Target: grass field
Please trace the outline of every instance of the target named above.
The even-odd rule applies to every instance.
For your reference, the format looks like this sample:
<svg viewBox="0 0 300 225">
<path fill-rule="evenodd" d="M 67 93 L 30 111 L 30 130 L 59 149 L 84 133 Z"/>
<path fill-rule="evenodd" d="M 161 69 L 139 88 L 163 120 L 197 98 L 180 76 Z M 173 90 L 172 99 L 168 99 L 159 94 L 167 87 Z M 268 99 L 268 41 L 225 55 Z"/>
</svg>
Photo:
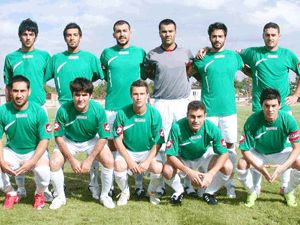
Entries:
<svg viewBox="0 0 300 225">
<path fill-rule="evenodd" d="M 250 209 L 245 207 L 243 203 L 246 198 L 246 193 L 239 182 L 236 179 L 237 193 L 237 199 L 228 199 L 225 195 L 224 189 L 220 191 L 217 197 L 220 203 L 216 206 L 209 206 L 199 199 L 184 198 L 181 206 L 172 206 L 168 204 L 169 196 L 163 197 L 161 205 L 155 206 L 146 201 L 138 201 L 132 198 L 127 205 L 110 210 L 105 208 L 96 201 L 92 199 L 87 189 L 88 183 L 88 175 L 76 175 L 72 173 L 68 164 L 65 169 L 65 176 L 67 188 L 67 205 L 58 210 L 54 211 L 48 209 L 48 203 L 42 211 L 33 210 L 32 205 L 33 193 L 35 186 L 31 173 L 26 178 L 26 184 L 28 195 L 26 199 L 24 199 L 11 210 L 6 210 L 0 209 L 0 224 L 68 224 L 107 224 L 112 225 L 141 224 L 145 225 L 149 224 L 154 225 L 158 224 L 167 225 L 179 225 L 210 224 L 215 225 L 256 224 L 269 225 L 274 224 L 287 225 L 300 224 L 300 206 L 294 208 L 287 207 L 282 196 L 278 194 L 279 185 L 278 181 L 272 184 L 263 183 L 263 191 L 255 206 Z M 246 117 L 250 114 L 250 106 L 238 106 L 239 124 L 239 135 Z M 300 106 L 294 106 L 293 112 L 298 122 L 300 122 Z M 295 193 L 298 198 L 298 204 L 300 205 L 300 193 L 299 186 Z M 0 202 L 4 201 L 3 193 L 0 197 Z M 170 195 L 171 191 L 169 188 L 166 193 Z M 49 147 L 53 150 L 53 141 Z M 50 117 L 54 113 L 50 110 Z M 148 184 L 148 179 L 144 181 Z"/>
</svg>

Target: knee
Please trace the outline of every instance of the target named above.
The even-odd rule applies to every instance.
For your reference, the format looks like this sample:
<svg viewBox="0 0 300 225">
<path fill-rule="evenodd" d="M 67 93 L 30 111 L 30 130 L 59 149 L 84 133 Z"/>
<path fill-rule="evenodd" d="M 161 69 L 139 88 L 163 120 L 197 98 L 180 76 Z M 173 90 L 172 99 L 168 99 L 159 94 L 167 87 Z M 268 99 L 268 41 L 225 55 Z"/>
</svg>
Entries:
<svg viewBox="0 0 300 225">
<path fill-rule="evenodd" d="M 172 179 L 174 175 L 175 170 L 174 169 L 170 164 L 166 164 L 163 166 L 162 173 L 164 178 L 168 180 Z"/>
<path fill-rule="evenodd" d="M 237 169 L 241 170 L 245 170 L 249 167 L 247 162 L 244 158 L 240 158 L 242 159 L 239 159 L 237 165 Z"/>
<path fill-rule="evenodd" d="M 161 162 L 155 160 L 151 162 L 150 168 L 151 172 L 155 173 L 156 174 L 161 174 L 162 172 L 163 166 Z"/>
<path fill-rule="evenodd" d="M 127 165 L 125 161 L 121 160 L 118 160 L 114 161 L 114 171 L 118 172 L 122 172 L 126 170 L 127 169 Z"/>
<path fill-rule="evenodd" d="M 292 164 L 292 168 L 300 171 L 300 159 L 298 159 Z"/>
<path fill-rule="evenodd" d="M 62 168 L 64 162 L 64 158 L 55 152 L 52 156 L 49 163 L 50 165 L 50 167 L 51 171 L 57 171 Z"/>
<path fill-rule="evenodd" d="M 111 169 L 115 168 L 114 167 L 114 159 L 111 153 L 110 155 L 108 155 L 105 157 L 101 159 L 100 160 L 101 164 L 105 167 Z"/>
<path fill-rule="evenodd" d="M 233 171 L 233 166 L 232 162 L 228 159 L 227 159 L 222 169 L 221 170 L 222 173 L 226 175 L 231 175 Z"/>
</svg>

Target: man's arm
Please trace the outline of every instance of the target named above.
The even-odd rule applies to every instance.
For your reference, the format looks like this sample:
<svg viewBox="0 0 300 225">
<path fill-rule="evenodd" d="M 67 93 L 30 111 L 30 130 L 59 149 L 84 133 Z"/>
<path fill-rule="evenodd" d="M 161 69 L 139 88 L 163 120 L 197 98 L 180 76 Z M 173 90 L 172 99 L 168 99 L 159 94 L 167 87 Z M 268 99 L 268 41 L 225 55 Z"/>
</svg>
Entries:
<svg viewBox="0 0 300 225">
<path fill-rule="evenodd" d="M 161 146 L 162 145 L 159 145 L 155 144 L 155 146 L 154 144 L 149 152 L 147 157 L 143 162 L 139 163 L 139 167 L 141 171 L 142 172 L 143 172 L 147 171 L 154 157 L 155 157 L 159 150 Z"/>
<path fill-rule="evenodd" d="M 16 176 L 16 174 L 14 170 L 12 169 L 8 163 L 4 161 L 3 150 L 3 144 L 1 139 L 0 144 L 0 164 L 2 172 L 9 174 L 13 176 Z"/>
<path fill-rule="evenodd" d="M 242 72 L 247 76 L 251 78 L 252 78 L 251 68 L 246 64 L 243 64 Z"/>
<path fill-rule="evenodd" d="M 289 105 L 295 105 L 293 104 L 297 103 L 298 99 L 300 96 L 300 78 L 298 78 L 297 81 L 297 83 L 295 91 L 293 95 L 288 96 L 285 100 L 286 104 Z"/>
</svg>

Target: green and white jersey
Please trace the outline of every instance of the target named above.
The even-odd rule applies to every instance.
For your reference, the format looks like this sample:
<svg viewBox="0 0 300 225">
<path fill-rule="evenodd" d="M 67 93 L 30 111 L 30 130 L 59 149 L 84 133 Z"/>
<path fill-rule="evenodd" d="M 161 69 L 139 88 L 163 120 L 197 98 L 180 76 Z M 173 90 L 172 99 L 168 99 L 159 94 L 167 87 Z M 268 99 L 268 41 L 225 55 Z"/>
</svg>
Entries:
<svg viewBox="0 0 300 225">
<path fill-rule="evenodd" d="M 198 132 L 194 132 L 190 129 L 187 118 L 184 118 L 174 123 L 173 123 L 168 139 L 165 152 L 166 155 L 177 156 L 181 157 L 184 160 L 195 160 L 201 158 L 210 146 L 212 145 L 214 152 L 220 155 L 228 152 L 227 151 L 225 140 L 222 137 L 221 133 L 217 127 L 211 122 L 205 119 L 204 123 Z"/>
<path fill-rule="evenodd" d="M 51 126 L 48 122 L 48 118 L 45 112 L 40 105 L 34 102 L 29 102 L 28 107 L 25 109 L 20 111 L 15 109 L 12 102 L 8 102 L 0 107 L 0 136 L 1 138 L 5 132 L 7 140 L 6 146 L 8 147 L 18 154 L 26 154 L 35 150 L 40 141 L 44 139 L 50 139 L 52 136 L 52 131 Z"/>
<path fill-rule="evenodd" d="M 241 57 L 235 52 L 229 50 L 225 50 L 220 52 L 208 52 L 205 57 L 201 60 L 195 60 L 193 64 L 194 67 L 197 71 L 200 76 L 201 84 L 201 101 L 205 104 L 206 108 L 207 116 L 226 116 L 236 114 L 236 109 L 235 92 L 234 81 L 235 75 L 237 71 L 242 69 L 243 63 Z"/>
<path fill-rule="evenodd" d="M 121 109 L 125 106 L 132 103 L 130 95 L 130 87 L 133 81 L 140 79 L 143 68 L 143 60 L 145 56 L 145 51 L 141 48 L 133 46 L 123 49 L 117 45 L 110 48 L 105 49 L 102 53 L 100 58 L 102 67 L 105 76 L 106 88 L 105 109 L 113 111 L 116 111 Z"/>
<path fill-rule="evenodd" d="M 123 134 L 123 143 L 127 150 L 134 152 L 140 152 L 150 150 L 156 144 L 164 144 L 164 136 L 162 126 L 162 120 L 160 115 L 158 111 L 154 108 L 148 104 L 146 111 L 143 115 L 137 115 L 133 110 L 133 105 L 131 104 L 119 111 L 114 122 L 113 134 L 115 139 Z"/>
<path fill-rule="evenodd" d="M 287 137 L 290 140 L 288 141 L 300 143 L 300 136 L 298 130 L 298 126 L 294 118 L 289 114 L 283 111 L 278 111 L 278 117 L 275 121 L 271 122 L 266 121 L 262 110 L 253 114 L 247 119 L 245 124 L 243 130 L 239 146 L 242 151 L 249 151 L 252 147 L 258 152 L 262 154 L 272 154 L 277 153 L 282 151 L 291 144 L 287 142 Z"/>
<path fill-rule="evenodd" d="M 290 111 L 290 107 L 285 104 L 285 98 L 289 96 L 290 94 L 289 77 L 288 79 L 289 71 L 290 70 L 294 71 L 300 77 L 300 65 L 299 60 L 295 54 L 289 50 L 285 48 L 279 48 L 275 51 L 270 51 L 265 47 L 253 47 L 239 51 L 244 63 L 250 66 L 252 75 L 252 111 L 255 112 L 261 110 L 261 107 L 259 99 L 263 89 L 266 88 L 274 88 L 278 90 L 281 96 L 282 101 L 281 105 L 281 109 L 285 111 Z"/>
<path fill-rule="evenodd" d="M 17 75 L 21 75 L 27 78 L 30 82 L 31 89 L 31 93 L 29 97 L 29 100 L 37 103 L 41 105 L 44 105 L 46 101 L 46 95 L 44 89 L 45 76 L 45 72 L 47 64 L 50 59 L 50 56 L 48 52 L 35 49 L 29 52 L 22 52 L 19 48 L 19 50 L 13 52 L 7 55 L 5 59 L 4 70 L 4 82 L 6 85 L 9 84 L 13 76 Z"/>
<path fill-rule="evenodd" d="M 75 142 L 84 142 L 94 138 L 98 134 L 100 138 L 108 138 L 110 134 L 110 129 L 107 120 L 106 116 L 105 111 L 100 104 L 91 99 L 89 102 L 88 110 L 83 113 L 78 112 L 75 108 L 73 101 L 68 102 L 63 104 L 58 110 L 56 116 L 54 128 L 54 136 L 64 136 L 71 140 Z"/>
<path fill-rule="evenodd" d="M 70 89 L 70 82 L 74 80 L 75 78 L 82 77 L 92 81 L 95 81 L 99 79 L 103 79 L 103 72 L 100 66 L 100 60 L 94 55 L 88 52 L 81 50 L 75 53 L 70 53 L 67 51 L 60 53 L 55 54 L 50 60 L 46 70 L 46 79 L 47 81 L 54 78 L 56 88 L 58 95 L 58 99 L 61 104 L 68 101 L 72 100 L 72 95 Z"/>
</svg>

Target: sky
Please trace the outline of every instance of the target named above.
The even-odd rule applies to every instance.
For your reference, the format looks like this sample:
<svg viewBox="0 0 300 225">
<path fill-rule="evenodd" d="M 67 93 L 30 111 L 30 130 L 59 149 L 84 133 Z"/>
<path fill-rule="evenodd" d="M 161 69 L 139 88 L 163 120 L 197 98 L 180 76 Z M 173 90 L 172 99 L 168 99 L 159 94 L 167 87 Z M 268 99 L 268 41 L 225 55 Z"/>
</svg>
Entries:
<svg viewBox="0 0 300 225">
<path fill-rule="evenodd" d="M 215 22 L 224 22 L 228 28 L 226 48 L 233 50 L 254 46 L 263 46 L 262 29 L 267 22 L 275 22 L 279 24 L 281 29 L 281 35 L 280 46 L 291 49 L 300 58 L 300 1 L 296 0 L 194 0 L 125 0 L 39 0 L 0 0 L 0 23 L 2 30 L 0 34 L 0 66 L 2 70 L 6 54 L 16 50 L 21 46 L 18 37 L 18 26 L 23 19 L 30 18 L 38 23 L 39 33 L 35 47 L 47 51 L 52 54 L 66 50 L 66 46 L 62 33 L 65 26 L 70 22 L 76 22 L 81 26 L 83 33 L 81 44 L 81 49 L 89 51 L 99 56 L 104 49 L 114 45 L 115 41 L 112 36 L 112 27 L 115 21 L 122 19 L 127 20 L 131 25 L 132 29 L 131 44 L 144 48 L 147 52 L 161 43 L 158 32 L 158 25 L 161 20 L 167 18 L 173 19 L 177 24 L 177 30 L 176 41 L 178 45 L 191 49 L 194 55 L 201 47 L 210 45 L 207 33 L 208 25 Z M 0 87 L 3 87 L 3 76 L 0 75 Z"/>
</svg>

